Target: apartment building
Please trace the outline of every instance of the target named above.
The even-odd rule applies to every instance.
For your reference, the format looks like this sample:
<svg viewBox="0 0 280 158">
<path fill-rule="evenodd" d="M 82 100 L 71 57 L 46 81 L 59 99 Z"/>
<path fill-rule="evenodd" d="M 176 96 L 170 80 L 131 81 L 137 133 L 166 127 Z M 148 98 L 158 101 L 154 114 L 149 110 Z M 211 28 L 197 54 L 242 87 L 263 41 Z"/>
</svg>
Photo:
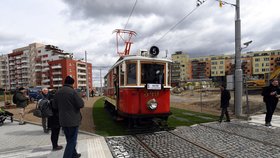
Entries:
<svg viewBox="0 0 280 158">
<path fill-rule="evenodd" d="M 42 44 L 36 43 L 32 43 L 25 47 L 14 49 L 12 53 L 8 54 L 8 58 L 9 68 L 8 66 L 9 74 L 10 88 L 12 89 L 16 89 L 16 87 L 22 86 L 26 87 L 35 86 L 39 84 L 38 78 L 36 78 L 36 76 L 40 76 L 40 72 L 36 71 L 36 66 L 37 62 L 36 58 L 38 57 L 38 53 L 37 52 L 39 48 L 45 46 Z"/>
<path fill-rule="evenodd" d="M 6 55 L 1 55 L 0 58 L 0 79 L 1 77 L 0 84 L 0 88 L 4 89 L 7 90 L 5 89 L 10 89 L 9 79 L 9 75 L 8 66 L 9 68 L 8 61 L 8 56 Z"/>
<path fill-rule="evenodd" d="M 88 72 L 88 77 L 89 89 L 92 90 L 92 64 L 83 62 L 84 61 L 69 59 L 62 59 L 58 60 L 50 61 L 48 62 L 49 66 L 49 76 L 51 76 L 51 77 L 43 81 L 48 82 L 49 87 L 55 89 L 62 87 L 63 83 L 65 77 L 69 75 L 75 79 L 75 82 L 73 86 L 74 88 L 85 89 L 86 89 L 87 74 Z"/>
<path fill-rule="evenodd" d="M 200 79 L 203 77 L 212 78 L 216 80 L 222 80 L 226 75 L 230 75 L 234 74 L 235 68 L 235 55 L 220 55 L 218 56 L 210 56 L 194 58 L 190 58 L 190 62 L 191 72 L 189 78 L 196 79 Z M 243 75 L 245 75 L 249 78 L 264 78 L 264 76 L 269 74 L 275 70 L 280 68 L 280 50 L 270 50 L 272 51 L 267 51 L 249 52 L 241 55 L 241 60 L 242 60 L 241 64 Z M 179 60 L 182 58 L 176 54 L 171 56 L 173 61 Z M 179 70 L 182 71 L 182 69 Z"/>
<path fill-rule="evenodd" d="M 73 60 L 73 53 L 65 53 L 60 49 L 56 46 L 50 45 L 46 45 L 38 43 L 32 43 L 25 47 L 14 49 L 12 53 L 4 55 L 0 57 L 0 75 L 1 79 L 0 84 L 0 88 L 4 88 L 13 90 L 20 86 L 27 87 L 43 86 L 51 88 L 57 88 L 62 87 L 63 80 L 68 74 L 78 79 L 75 88 L 86 88 L 86 71 L 85 64 L 90 68 L 88 68 L 89 84 L 92 89 L 92 69 L 91 64 L 87 64 L 79 61 Z M 49 65 L 50 62 L 58 61 L 59 62 L 65 60 L 70 61 L 76 66 L 72 70 L 69 66 L 61 64 L 55 65 Z M 66 71 L 73 70 L 73 73 L 62 73 Z"/>
<path fill-rule="evenodd" d="M 224 76 L 225 76 L 225 60 L 223 56 L 214 56 L 216 57 L 211 57 L 211 77 Z"/>
<path fill-rule="evenodd" d="M 199 79 L 203 76 L 205 76 L 205 78 L 210 78 L 211 74 L 211 57 L 196 57 L 198 58 L 193 58 L 189 59 L 191 60 L 191 78 L 194 79 Z M 204 73 L 203 71 L 204 69 Z"/>
<path fill-rule="evenodd" d="M 183 51 L 177 51 L 179 52 L 174 52 L 176 53 L 171 55 L 172 59 L 172 61 L 176 62 L 180 64 L 180 81 L 185 81 L 191 78 L 191 70 L 190 63 L 191 65 L 189 55 L 182 52 Z"/>
<path fill-rule="evenodd" d="M 180 70 L 181 72 L 180 63 L 178 62 L 173 62 L 171 65 L 171 82 L 172 86 L 178 86 L 180 82 Z"/>
</svg>

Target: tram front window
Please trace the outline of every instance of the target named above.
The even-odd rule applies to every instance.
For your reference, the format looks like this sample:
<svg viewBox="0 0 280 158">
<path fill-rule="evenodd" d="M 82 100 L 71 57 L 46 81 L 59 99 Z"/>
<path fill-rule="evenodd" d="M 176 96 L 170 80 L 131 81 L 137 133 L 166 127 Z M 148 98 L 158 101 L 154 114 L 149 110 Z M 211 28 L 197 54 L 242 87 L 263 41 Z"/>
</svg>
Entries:
<svg viewBox="0 0 280 158">
<path fill-rule="evenodd" d="M 147 83 L 156 84 L 164 84 L 164 65 L 158 64 L 142 64 L 141 67 L 141 83 L 144 84 L 149 84 Z"/>
</svg>

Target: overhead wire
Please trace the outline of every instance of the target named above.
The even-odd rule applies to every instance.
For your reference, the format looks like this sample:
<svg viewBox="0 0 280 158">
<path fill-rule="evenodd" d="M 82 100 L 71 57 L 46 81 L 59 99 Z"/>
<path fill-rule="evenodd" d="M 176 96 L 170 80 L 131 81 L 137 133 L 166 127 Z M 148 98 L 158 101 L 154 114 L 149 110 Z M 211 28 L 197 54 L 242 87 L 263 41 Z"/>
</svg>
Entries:
<svg viewBox="0 0 280 158">
<path fill-rule="evenodd" d="M 180 24 L 188 17 L 199 7 L 202 3 L 199 5 L 198 5 L 187 14 L 180 20 L 174 25 L 161 37 L 155 42 L 154 42 L 153 46 L 154 45 L 164 38 L 166 35 L 174 29 Z M 203 3 L 205 2 L 204 0 Z"/>
<path fill-rule="evenodd" d="M 137 0 L 135 0 L 135 2 L 129 16 L 125 25 L 124 30 L 125 30 L 132 15 L 136 6 L 137 2 Z"/>
</svg>

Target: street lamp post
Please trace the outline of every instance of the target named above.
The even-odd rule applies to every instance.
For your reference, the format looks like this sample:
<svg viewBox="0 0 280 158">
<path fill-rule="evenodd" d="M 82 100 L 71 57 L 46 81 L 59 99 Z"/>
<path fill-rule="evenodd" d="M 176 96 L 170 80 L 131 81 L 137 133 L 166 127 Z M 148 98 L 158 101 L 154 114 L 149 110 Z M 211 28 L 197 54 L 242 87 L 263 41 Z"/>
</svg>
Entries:
<svg viewBox="0 0 280 158">
<path fill-rule="evenodd" d="M 242 91 L 243 81 L 241 65 L 241 29 L 240 10 L 240 0 L 236 0 L 236 4 L 235 7 L 236 11 L 235 28 L 235 60 L 236 65 L 235 70 L 235 96 L 234 100 L 235 104 L 235 115 L 237 116 L 241 116 L 242 114 Z"/>
<path fill-rule="evenodd" d="M 86 69 L 86 93 L 87 101 L 89 98 L 89 87 L 88 74 L 88 70 L 87 57 L 87 53 L 85 50 L 85 55 Z"/>
</svg>

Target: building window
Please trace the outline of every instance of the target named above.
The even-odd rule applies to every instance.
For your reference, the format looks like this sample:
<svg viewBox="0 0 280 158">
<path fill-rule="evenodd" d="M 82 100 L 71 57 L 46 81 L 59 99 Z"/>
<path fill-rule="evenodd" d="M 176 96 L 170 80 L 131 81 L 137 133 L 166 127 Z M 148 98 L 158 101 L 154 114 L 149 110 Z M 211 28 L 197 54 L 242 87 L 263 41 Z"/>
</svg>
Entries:
<svg viewBox="0 0 280 158">
<path fill-rule="evenodd" d="M 223 61 L 220 61 L 220 64 L 223 64 Z"/>
<path fill-rule="evenodd" d="M 261 60 L 259 58 L 255 58 L 256 63 L 257 62 Z"/>
</svg>

